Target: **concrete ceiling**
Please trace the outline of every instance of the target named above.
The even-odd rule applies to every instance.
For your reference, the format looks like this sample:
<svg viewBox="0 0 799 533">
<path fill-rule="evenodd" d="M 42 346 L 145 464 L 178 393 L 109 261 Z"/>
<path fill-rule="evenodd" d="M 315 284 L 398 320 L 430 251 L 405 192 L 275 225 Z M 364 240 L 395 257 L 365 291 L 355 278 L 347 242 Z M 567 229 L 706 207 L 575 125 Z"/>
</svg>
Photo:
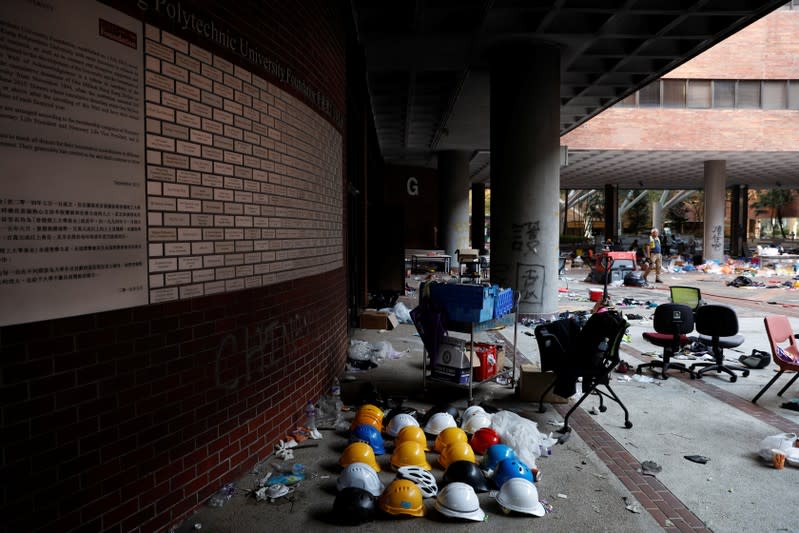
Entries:
<svg viewBox="0 0 799 533">
<path fill-rule="evenodd" d="M 389 164 L 436 167 L 436 151 L 465 149 L 473 154 L 470 170 L 474 181 L 489 181 L 490 169 L 488 49 L 509 39 L 554 42 L 561 48 L 561 134 L 567 133 L 611 105 L 785 3 L 785 0 L 445 0 L 390 1 L 352 0 L 353 11 L 360 40 L 365 50 L 368 84 L 380 148 L 385 161 Z M 562 185 L 574 188 L 595 187 L 607 183 L 638 187 L 642 176 L 647 176 L 646 188 L 686 187 L 694 176 L 700 185 L 703 159 L 727 158 L 730 184 L 741 183 L 743 170 L 773 181 L 780 175 L 767 169 L 784 163 L 778 154 L 760 154 L 748 159 L 733 153 L 689 153 L 666 152 L 611 154 L 587 151 L 570 153 L 570 165 L 562 170 Z M 619 167 L 630 167 L 628 172 L 619 172 Z M 674 183 L 678 175 L 684 183 Z"/>
</svg>

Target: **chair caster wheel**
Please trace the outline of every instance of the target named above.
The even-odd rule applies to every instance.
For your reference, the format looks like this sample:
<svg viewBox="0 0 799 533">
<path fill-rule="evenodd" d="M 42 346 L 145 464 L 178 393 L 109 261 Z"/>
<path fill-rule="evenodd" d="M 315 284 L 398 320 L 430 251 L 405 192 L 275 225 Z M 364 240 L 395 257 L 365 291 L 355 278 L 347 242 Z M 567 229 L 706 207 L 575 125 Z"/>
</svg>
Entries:
<svg viewBox="0 0 799 533">
<path fill-rule="evenodd" d="M 632 428 L 633 426 L 632 422 L 628 421 L 625 421 L 625 428 L 628 429 Z"/>
<path fill-rule="evenodd" d="M 735 383 L 737 381 L 737 377 L 735 376 L 731 376 L 730 379 L 730 383 Z"/>
<path fill-rule="evenodd" d="M 748 370 L 746 370 L 742 372 L 742 377 L 748 377 L 750 373 Z"/>
<path fill-rule="evenodd" d="M 599 411 L 602 412 L 606 412 L 607 410 L 607 406 L 603 405 L 601 406 L 599 406 Z"/>
<path fill-rule="evenodd" d="M 635 372 L 635 373 L 640 375 L 641 373 L 642 375 L 642 370 L 641 368 L 637 368 Z"/>
<path fill-rule="evenodd" d="M 697 377 L 699 376 L 697 376 L 692 373 L 690 375 L 690 379 L 694 380 L 699 378 Z"/>
<path fill-rule="evenodd" d="M 542 413 L 546 412 L 546 408 L 544 407 L 542 407 L 538 409 L 539 414 L 540 413 Z"/>
</svg>

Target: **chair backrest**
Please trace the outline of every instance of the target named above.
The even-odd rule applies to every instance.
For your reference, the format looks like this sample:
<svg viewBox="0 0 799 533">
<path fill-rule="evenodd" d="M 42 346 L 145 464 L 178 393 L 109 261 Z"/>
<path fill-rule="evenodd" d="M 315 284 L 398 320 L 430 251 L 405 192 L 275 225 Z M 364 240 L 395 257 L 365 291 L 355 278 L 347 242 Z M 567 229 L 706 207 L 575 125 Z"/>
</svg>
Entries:
<svg viewBox="0 0 799 533">
<path fill-rule="evenodd" d="M 614 310 L 592 314 L 575 339 L 576 361 L 580 375 L 600 375 L 607 372 L 619 362 L 618 352 L 619 346 L 626 330 L 629 325 L 620 313 Z"/>
<path fill-rule="evenodd" d="M 737 316 L 734 310 L 729 306 L 714 304 L 707 304 L 699 307 L 695 313 L 696 327 L 698 333 L 712 337 L 715 341 L 720 337 L 736 336 L 739 330 Z"/>
<path fill-rule="evenodd" d="M 696 311 L 702 303 L 700 288 L 684 286 L 670 286 L 670 297 L 672 303 L 688 305 L 692 310 Z"/>
<path fill-rule="evenodd" d="M 537 326 L 534 331 L 538 346 L 542 372 L 557 371 L 564 366 L 570 364 L 566 355 L 571 352 L 576 338 L 580 330 L 580 324 L 573 318 L 566 318 Z"/>
<path fill-rule="evenodd" d="M 764 318 L 764 323 L 771 347 L 773 361 L 777 364 L 782 367 L 786 365 L 799 365 L 799 362 L 793 364 L 786 359 L 790 356 L 797 357 L 798 353 L 796 339 L 789 321 L 785 315 L 772 315 Z M 789 345 L 783 349 L 780 345 L 787 341 Z"/>
<path fill-rule="evenodd" d="M 653 325 L 657 333 L 679 336 L 685 334 L 692 332 L 694 328 L 694 316 L 693 311 L 688 305 L 680 304 L 665 303 L 658 306 L 655 310 Z"/>
</svg>

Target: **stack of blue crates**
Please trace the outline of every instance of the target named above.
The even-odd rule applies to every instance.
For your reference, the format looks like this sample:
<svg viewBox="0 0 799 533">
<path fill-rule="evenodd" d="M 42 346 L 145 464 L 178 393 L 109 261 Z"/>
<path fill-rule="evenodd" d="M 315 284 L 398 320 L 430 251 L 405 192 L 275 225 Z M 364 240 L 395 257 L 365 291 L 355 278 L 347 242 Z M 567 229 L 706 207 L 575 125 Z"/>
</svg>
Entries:
<svg viewBox="0 0 799 533">
<path fill-rule="evenodd" d="M 493 288 L 470 284 L 441 284 L 435 283 L 430 286 L 430 297 L 446 310 L 448 320 L 456 322 L 471 323 L 477 323 L 490 320 L 494 317 L 495 297 Z"/>
<path fill-rule="evenodd" d="M 494 303 L 494 314 L 493 318 L 500 318 L 512 311 L 513 307 L 513 290 L 509 288 L 503 289 L 496 285 L 493 285 L 492 288 L 495 292 Z"/>
</svg>

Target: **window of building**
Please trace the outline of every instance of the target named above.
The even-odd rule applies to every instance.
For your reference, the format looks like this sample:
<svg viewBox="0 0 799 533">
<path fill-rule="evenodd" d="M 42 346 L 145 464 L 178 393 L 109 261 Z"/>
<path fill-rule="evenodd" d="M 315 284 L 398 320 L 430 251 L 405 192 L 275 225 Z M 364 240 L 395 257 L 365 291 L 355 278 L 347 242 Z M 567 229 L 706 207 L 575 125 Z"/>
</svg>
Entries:
<svg viewBox="0 0 799 533">
<path fill-rule="evenodd" d="M 711 82 L 708 80 L 689 80 L 687 87 L 687 107 L 692 108 L 711 108 L 712 99 Z"/>
<path fill-rule="evenodd" d="M 662 99 L 664 107 L 685 107 L 686 103 L 686 80 L 663 79 L 663 92 Z"/>
<path fill-rule="evenodd" d="M 786 109 L 788 104 L 787 83 L 784 81 L 777 81 L 769 80 L 763 82 L 762 91 L 762 105 L 763 109 Z"/>
<path fill-rule="evenodd" d="M 788 84 L 788 109 L 799 109 L 799 80 L 791 80 Z"/>
<path fill-rule="evenodd" d="M 736 107 L 741 108 L 761 108 L 761 81 L 743 80 L 738 82 Z"/>
<path fill-rule="evenodd" d="M 727 80 L 715 80 L 713 83 L 713 107 L 718 108 L 734 108 L 735 104 L 735 81 Z"/>
<path fill-rule="evenodd" d="M 639 105 L 642 107 L 660 106 L 660 81 L 656 81 L 639 90 Z"/>
</svg>

